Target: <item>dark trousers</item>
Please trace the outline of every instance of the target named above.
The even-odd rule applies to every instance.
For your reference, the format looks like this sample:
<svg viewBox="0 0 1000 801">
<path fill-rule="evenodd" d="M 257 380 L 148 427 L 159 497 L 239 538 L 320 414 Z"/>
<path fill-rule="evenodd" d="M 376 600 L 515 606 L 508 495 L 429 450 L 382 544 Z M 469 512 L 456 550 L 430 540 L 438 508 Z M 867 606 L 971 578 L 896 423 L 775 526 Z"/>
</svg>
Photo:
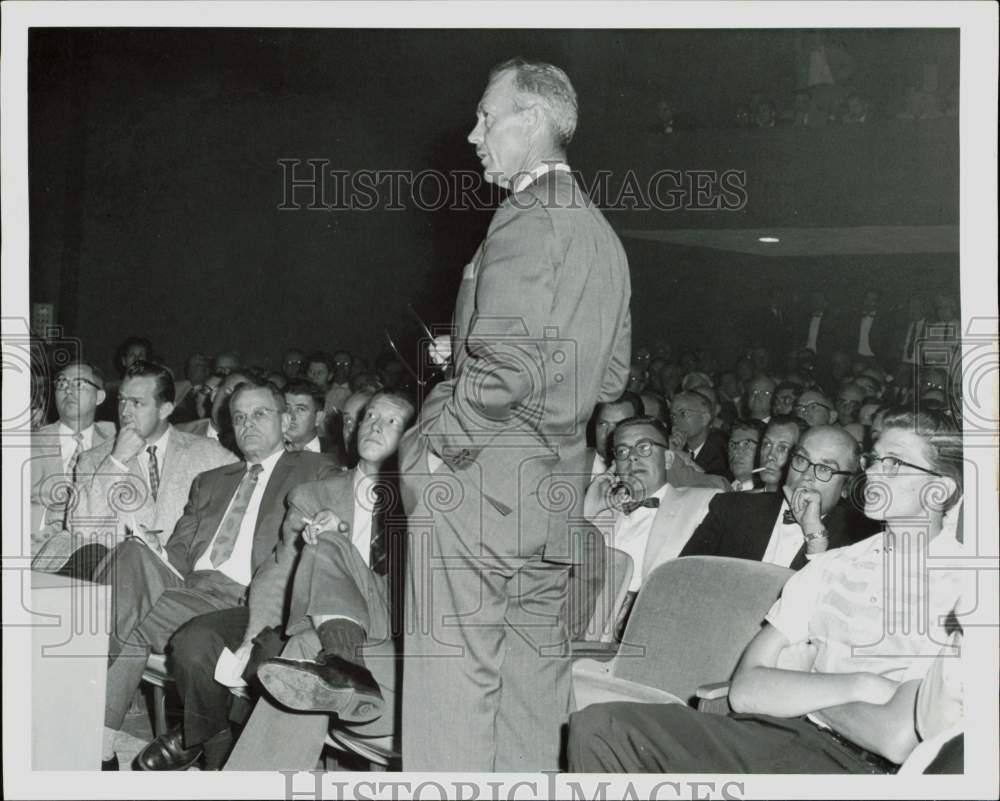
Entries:
<svg viewBox="0 0 1000 801">
<path fill-rule="evenodd" d="M 192 618 L 208 612 L 235 607 L 243 602 L 245 588 L 218 571 L 199 571 L 183 579 L 170 570 L 148 547 L 134 540 L 127 540 L 109 553 L 97 568 L 94 580 L 113 586 L 111 607 L 112 629 L 109 638 L 109 662 L 107 682 L 105 726 L 120 730 L 132 698 L 140 684 L 150 651 L 165 652 L 169 639 L 180 626 Z"/>
<path fill-rule="evenodd" d="M 702 713 L 680 704 L 605 703 L 593 705 L 570 716 L 568 752 L 570 772 L 591 773 L 764 773 L 787 774 L 880 773 L 893 772 L 891 764 L 820 730 L 804 718 L 785 719 L 754 715 L 721 716 Z"/>
</svg>

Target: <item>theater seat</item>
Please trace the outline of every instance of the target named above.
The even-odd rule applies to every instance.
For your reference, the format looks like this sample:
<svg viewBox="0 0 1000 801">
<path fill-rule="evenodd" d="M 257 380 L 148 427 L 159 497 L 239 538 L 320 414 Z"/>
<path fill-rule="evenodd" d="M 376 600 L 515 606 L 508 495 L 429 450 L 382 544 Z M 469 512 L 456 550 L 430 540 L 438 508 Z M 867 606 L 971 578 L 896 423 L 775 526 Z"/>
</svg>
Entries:
<svg viewBox="0 0 1000 801">
<path fill-rule="evenodd" d="M 619 649 L 609 662 L 581 658 L 573 664 L 573 680 L 578 709 L 594 703 L 620 700 L 694 704 L 697 689 L 702 685 L 729 680 L 744 649 L 762 625 L 763 619 L 793 570 L 755 561 L 718 557 L 692 556 L 669 561 L 654 569 L 639 591 Z"/>
</svg>

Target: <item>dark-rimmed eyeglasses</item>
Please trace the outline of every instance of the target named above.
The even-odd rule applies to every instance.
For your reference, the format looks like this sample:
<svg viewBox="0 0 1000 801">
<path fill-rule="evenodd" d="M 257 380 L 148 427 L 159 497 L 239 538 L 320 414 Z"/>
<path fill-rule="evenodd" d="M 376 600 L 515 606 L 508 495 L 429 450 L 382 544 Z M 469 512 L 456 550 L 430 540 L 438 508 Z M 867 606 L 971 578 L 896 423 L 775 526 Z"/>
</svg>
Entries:
<svg viewBox="0 0 1000 801">
<path fill-rule="evenodd" d="M 669 447 L 662 443 L 648 439 L 641 439 L 632 445 L 622 444 L 615 446 L 612 451 L 614 458 L 620 461 L 625 461 L 634 453 L 640 457 L 645 458 L 651 455 L 654 447 L 666 449 Z"/>
<path fill-rule="evenodd" d="M 79 392 L 83 385 L 87 385 L 95 389 L 100 390 L 100 386 L 96 383 L 82 377 L 77 377 L 72 379 L 61 376 L 55 380 L 54 385 L 55 389 L 61 391 L 73 390 Z"/>
<path fill-rule="evenodd" d="M 882 473 L 886 475 L 894 475 L 898 474 L 901 467 L 906 467 L 941 478 L 941 474 L 928 468 L 911 463 L 893 456 L 880 456 L 872 452 L 861 455 L 860 462 L 862 469 L 866 471 L 877 463 L 881 464 Z"/>
<path fill-rule="evenodd" d="M 801 451 L 795 451 L 792 455 L 790 461 L 791 468 L 800 473 L 805 473 L 811 466 L 813 474 L 817 481 L 827 483 L 836 475 L 852 476 L 854 473 L 850 471 L 837 470 L 829 465 L 811 462 Z"/>
<path fill-rule="evenodd" d="M 818 401 L 813 401 L 805 404 L 797 403 L 794 408 L 794 411 L 798 413 L 803 412 L 811 412 L 816 406 L 832 411 L 833 407 Z"/>
</svg>

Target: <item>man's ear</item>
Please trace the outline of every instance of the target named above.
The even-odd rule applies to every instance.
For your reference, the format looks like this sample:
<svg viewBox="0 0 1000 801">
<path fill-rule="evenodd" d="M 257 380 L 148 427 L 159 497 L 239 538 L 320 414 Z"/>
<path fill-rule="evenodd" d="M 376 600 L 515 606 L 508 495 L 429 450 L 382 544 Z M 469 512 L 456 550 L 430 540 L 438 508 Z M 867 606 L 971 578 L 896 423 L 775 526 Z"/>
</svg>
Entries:
<svg viewBox="0 0 1000 801">
<path fill-rule="evenodd" d="M 173 402 L 165 402 L 158 407 L 158 416 L 160 420 L 167 420 L 175 408 Z"/>
<path fill-rule="evenodd" d="M 96 403 L 98 406 L 104 403 L 106 397 L 106 393 L 103 389 L 99 389 L 96 394 Z"/>
<path fill-rule="evenodd" d="M 286 434 L 290 426 L 291 419 L 290 415 L 287 411 L 281 413 L 281 431 L 283 435 Z"/>
<path fill-rule="evenodd" d="M 672 450 L 667 447 L 664 451 L 664 464 L 666 470 L 670 470 L 674 464 L 676 457 L 676 453 Z"/>
</svg>

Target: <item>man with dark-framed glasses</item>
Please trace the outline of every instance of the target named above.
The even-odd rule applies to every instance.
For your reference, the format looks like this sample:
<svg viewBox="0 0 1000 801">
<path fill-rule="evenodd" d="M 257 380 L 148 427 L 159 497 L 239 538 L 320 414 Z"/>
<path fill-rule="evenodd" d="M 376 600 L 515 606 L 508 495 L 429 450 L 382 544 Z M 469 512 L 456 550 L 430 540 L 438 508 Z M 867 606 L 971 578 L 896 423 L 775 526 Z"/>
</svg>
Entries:
<svg viewBox="0 0 1000 801">
<path fill-rule="evenodd" d="M 823 425 L 810 428 L 791 451 L 787 478 L 779 493 L 730 493 L 713 499 L 706 517 L 687 543 L 680 556 L 697 555 L 724 556 L 762 561 L 798 569 L 806 564 L 810 555 L 857 542 L 877 531 L 879 525 L 862 516 L 848 501 L 852 487 L 851 478 L 859 473 L 860 447 L 850 434 L 836 426 Z"/>
</svg>

